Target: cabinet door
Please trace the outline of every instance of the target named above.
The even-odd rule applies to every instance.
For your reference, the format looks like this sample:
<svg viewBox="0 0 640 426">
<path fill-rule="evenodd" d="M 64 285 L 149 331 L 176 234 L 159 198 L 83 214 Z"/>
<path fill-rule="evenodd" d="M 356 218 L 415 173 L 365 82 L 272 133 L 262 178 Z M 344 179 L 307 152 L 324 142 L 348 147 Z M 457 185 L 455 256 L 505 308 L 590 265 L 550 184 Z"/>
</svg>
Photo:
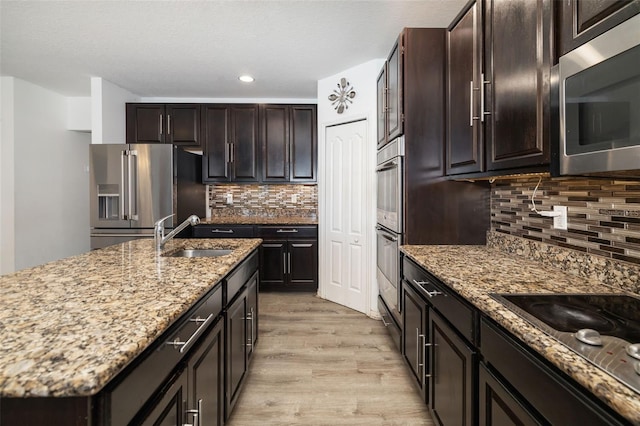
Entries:
<svg viewBox="0 0 640 426">
<path fill-rule="evenodd" d="M 485 91 L 485 111 L 480 111 L 485 117 L 485 147 L 487 151 L 487 170 L 495 170 L 549 164 L 550 78 L 551 65 L 552 19 L 551 0 L 492 0 L 485 2 L 485 62 L 486 70 L 481 89 Z"/>
<path fill-rule="evenodd" d="M 261 107 L 262 145 L 262 182 L 285 182 L 289 180 L 289 128 L 290 108 L 285 105 L 265 105 Z"/>
<path fill-rule="evenodd" d="M 387 77 L 387 104 L 387 141 L 391 141 L 398 136 L 402 135 L 404 131 L 403 126 L 403 62 L 404 36 L 402 33 L 398 39 L 388 58 Z"/>
<path fill-rule="evenodd" d="M 165 392 L 161 396 L 144 420 L 139 423 L 144 426 L 182 426 L 184 423 L 184 409 L 187 399 L 187 372 L 185 370 L 177 376 L 175 380 Z"/>
<path fill-rule="evenodd" d="M 504 387 L 487 369 L 484 364 L 480 364 L 479 371 L 479 426 L 532 426 L 541 424 L 535 419 L 534 415 L 522 406 L 513 394 Z"/>
<path fill-rule="evenodd" d="M 225 418 L 228 419 L 240 393 L 240 386 L 247 370 L 247 323 L 246 319 L 247 307 L 247 296 L 246 291 L 243 291 L 232 305 L 230 305 L 226 313 L 226 338 L 227 342 L 226 363 L 225 371 L 226 375 L 225 406 Z"/>
<path fill-rule="evenodd" d="M 247 325 L 249 328 L 247 332 L 247 355 L 249 360 L 251 360 L 254 352 L 256 343 L 258 339 L 258 321 L 259 317 L 258 308 L 258 273 L 255 273 L 249 281 L 247 285 Z"/>
<path fill-rule="evenodd" d="M 207 336 L 191 357 L 188 363 L 188 401 L 186 417 L 187 423 L 201 425 L 222 425 L 224 420 L 224 320 L 219 320 L 215 326 L 208 332 Z"/>
<path fill-rule="evenodd" d="M 424 301 L 411 287 L 406 281 L 402 281 L 402 314 L 404 327 L 402 331 L 402 354 L 408 366 L 411 373 L 411 378 L 418 387 L 425 402 L 428 403 L 429 399 L 428 386 L 426 386 L 426 373 L 425 368 L 426 364 L 426 340 L 430 339 L 426 336 L 428 308 Z"/>
<path fill-rule="evenodd" d="M 377 79 L 377 147 L 380 148 L 386 143 L 386 136 L 387 132 L 386 128 L 387 104 L 387 83 L 386 79 L 387 73 L 387 65 L 386 61 Z"/>
<path fill-rule="evenodd" d="M 431 355 L 431 397 L 430 408 L 435 422 L 440 425 L 452 425 L 471 426 L 474 422 L 474 402 L 475 386 L 474 379 L 476 358 L 475 354 L 447 323 L 434 311 L 430 308 L 429 317 L 429 327 Z"/>
<path fill-rule="evenodd" d="M 564 54 L 576 48 L 626 20 L 636 14 L 640 13 L 640 0 L 591 0 L 587 1 L 569 0 L 563 0 L 559 5 L 559 56 Z"/>
<path fill-rule="evenodd" d="M 263 288 L 278 287 L 282 288 L 285 283 L 287 260 L 286 241 L 264 241 L 260 248 L 260 272 L 261 284 Z"/>
<path fill-rule="evenodd" d="M 290 111 L 290 173 L 289 180 L 292 182 L 315 182 L 317 178 L 317 114 L 315 105 L 292 105 Z"/>
<path fill-rule="evenodd" d="M 231 150 L 232 180 L 240 182 L 257 182 L 259 178 L 258 171 L 258 163 L 259 159 L 258 150 L 258 105 L 231 106 Z"/>
<path fill-rule="evenodd" d="M 318 258 L 318 253 L 317 240 L 296 240 L 288 242 L 287 265 L 287 269 L 289 277 L 289 283 L 292 288 L 296 289 L 313 290 L 317 290 L 317 282 L 318 272 L 317 268 Z"/>
<path fill-rule="evenodd" d="M 165 114 L 165 108 L 164 104 L 126 104 L 126 143 L 164 143 L 165 139 L 166 125 L 164 116 Z"/>
<path fill-rule="evenodd" d="M 229 127 L 230 119 L 230 107 L 223 105 L 202 105 L 202 112 L 201 125 L 203 149 L 203 182 L 225 182 L 231 179 L 229 163 L 230 155 L 228 142 L 230 137 L 230 131 Z"/>
<path fill-rule="evenodd" d="M 453 174 L 477 172 L 483 171 L 484 165 L 484 153 L 481 136 L 482 128 L 479 113 L 481 50 L 482 21 L 478 3 L 474 2 L 469 5 L 468 10 L 449 29 L 447 35 L 447 60 L 448 64 L 447 111 L 446 168 L 447 174 Z"/>
<path fill-rule="evenodd" d="M 200 146 L 200 105 L 194 104 L 171 104 L 166 106 L 166 142 L 178 145 L 196 147 Z"/>
</svg>

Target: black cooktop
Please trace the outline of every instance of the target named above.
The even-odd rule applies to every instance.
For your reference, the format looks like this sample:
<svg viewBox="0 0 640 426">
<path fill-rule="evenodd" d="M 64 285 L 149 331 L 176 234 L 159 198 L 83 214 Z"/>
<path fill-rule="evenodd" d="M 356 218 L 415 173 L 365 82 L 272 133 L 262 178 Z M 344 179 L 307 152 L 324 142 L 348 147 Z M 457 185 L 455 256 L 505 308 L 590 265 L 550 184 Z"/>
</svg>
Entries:
<svg viewBox="0 0 640 426">
<path fill-rule="evenodd" d="M 583 294 L 575 295 L 541 294 L 513 295 L 503 294 L 502 297 L 557 331 L 572 333 L 584 328 L 597 330 L 600 334 L 617 337 L 631 343 L 640 343 L 640 299 L 624 295 L 593 295 Z"/>
</svg>

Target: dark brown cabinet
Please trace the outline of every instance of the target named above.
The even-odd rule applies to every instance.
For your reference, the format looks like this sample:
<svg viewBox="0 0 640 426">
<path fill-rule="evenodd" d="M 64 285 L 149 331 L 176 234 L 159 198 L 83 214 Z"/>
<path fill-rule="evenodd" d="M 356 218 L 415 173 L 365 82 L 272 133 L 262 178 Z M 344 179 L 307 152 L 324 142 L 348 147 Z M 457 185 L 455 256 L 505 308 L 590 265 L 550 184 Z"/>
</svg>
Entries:
<svg viewBox="0 0 640 426">
<path fill-rule="evenodd" d="M 484 118 L 484 130 L 487 170 L 501 170 L 550 164 L 550 76 L 553 59 L 552 45 L 553 21 L 552 0 L 519 0 L 507 1 L 492 0 L 485 2 L 484 45 L 485 71 L 477 86 L 484 95 L 485 103 L 481 102 L 479 115 Z"/>
<path fill-rule="evenodd" d="M 260 110 L 260 119 L 262 143 L 262 174 L 261 181 L 266 182 L 314 182 L 317 177 L 317 114 L 315 105 L 261 105 Z"/>
<path fill-rule="evenodd" d="M 457 425 L 467 426 L 476 424 L 476 410 L 477 394 L 476 389 L 477 359 L 476 350 L 474 346 L 476 317 L 475 311 L 440 283 L 411 261 L 403 257 L 402 264 L 402 311 L 404 327 L 402 337 L 402 354 L 409 369 L 412 381 L 416 384 L 421 396 L 429 407 L 435 423 L 442 426 Z"/>
<path fill-rule="evenodd" d="M 480 325 L 481 343 L 481 352 L 484 358 L 484 378 L 480 375 L 480 424 L 496 425 L 511 424 L 531 424 L 530 418 L 540 419 L 534 424 L 569 425 L 620 425 L 629 423 L 588 393 L 564 374 L 552 367 L 536 353 L 511 335 L 499 325 L 486 318 L 482 318 Z M 496 373 L 492 379 L 487 379 L 487 372 Z M 496 397 L 500 398 L 500 407 L 495 406 Z M 505 394 L 508 389 L 511 397 L 501 398 Z M 501 421 L 505 418 L 509 419 L 505 424 Z M 524 411 L 518 407 L 528 407 Z M 516 419 L 525 420 L 519 423 Z"/>
<path fill-rule="evenodd" d="M 178 426 L 183 424 L 186 413 L 184 407 L 187 400 L 187 395 L 188 381 L 186 371 L 182 371 L 179 375 L 177 375 L 167 389 L 163 392 L 153 408 L 145 419 L 139 423 L 144 426 Z"/>
<path fill-rule="evenodd" d="M 430 364 L 431 378 L 430 376 L 431 394 L 430 407 L 433 419 L 438 425 L 455 425 L 470 426 L 475 424 L 475 384 L 474 379 L 476 364 L 476 357 L 475 350 L 470 347 L 443 318 L 430 308 L 429 317 L 429 331 L 430 341 L 426 343 L 431 351 Z"/>
<path fill-rule="evenodd" d="M 203 182 L 207 183 L 218 182 L 257 182 L 259 178 L 258 170 L 259 160 L 258 105 L 228 105 L 208 104 L 202 106 L 202 123 L 201 127 L 203 146 Z"/>
<path fill-rule="evenodd" d="M 242 291 L 230 305 L 225 315 L 227 339 L 225 373 L 226 379 L 225 402 L 225 419 L 228 419 L 238 399 L 244 379 L 248 370 L 254 346 L 257 340 L 257 315 L 258 273 L 251 277 Z"/>
<path fill-rule="evenodd" d="M 414 383 L 417 387 L 425 403 L 429 404 L 429 392 L 427 380 L 429 376 L 427 357 L 426 344 L 428 321 L 428 306 L 420 296 L 415 292 L 410 284 L 403 282 L 402 287 L 402 304 L 403 308 L 402 313 L 403 321 L 402 340 L 402 354 L 409 369 L 411 378 Z"/>
<path fill-rule="evenodd" d="M 526 409 L 508 389 L 501 383 L 495 377 L 487 368 L 484 364 L 480 364 L 479 371 L 479 426 L 533 426 L 541 424 L 528 409 Z"/>
<path fill-rule="evenodd" d="M 186 423 L 214 425 L 220 426 L 224 424 L 224 350 L 225 346 L 224 331 L 224 321 L 219 320 L 209 333 L 205 340 L 190 358 L 187 368 L 188 380 L 188 393 L 186 415 Z"/>
<path fill-rule="evenodd" d="M 380 148 L 386 143 L 387 137 L 386 129 L 387 101 L 386 97 L 387 89 L 387 64 L 386 61 L 377 78 L 377 90 L 376 94 L 377 104 L 377 147 Z"/>
<path fill-rule="evenodd" d="M 558 3 L 559 9 L 558 14 L 559 18 L 558 27 L 558 55 L 560 56 L 574 49 L 596 37 L 640 12 L 640 0 L 564 0 Z"/>
<path fill-rule="evenodd" d="M 520 0 L 508 1 L 488 0 L 482 3 L 471 2 L 448 29 L 448 71 L 449 75 L 448 100 L 447 175 L 548 166 L 550 159 L 550 77 L 553 60 L 553 13 L 551 0 Z"/>
<path fill-rule="evenodd" d="M 256 237 L 263 238 L 260 253 L 261 289 L 266 290 L 312 291 L 317 290 L 318 282 L 318 249 L 317 226 L 290 227 L 261 226 L 257 228 Z"/>
<path fill-rule="evenodd" d="M 411 144 L 415 145 L 415 149 L 425 149 L 426 155 L 418 157 L 425 162 L 424 170 L 431 171 L 432 164 L 437 164 L 437 170 L 441 170 L 442 162 L 442 148 L 444 133 L 444 32 L 440 29 L 418 28 L 404 28 L 391 50 L 383 68 L 379 74 L 377 83 L 378 149 L 399 136 L 405 135 L 407 148 Z"/>
<path fill-rule="evenodd" d="M 480 32 L 482 21 L 480 6 L 477 2 L 472 2 L 468 7 L 449 28 L 447 35 L 447 62 L 448 66 L 447 93 L 447 128 L 446 151 L 446 174 L 481 172 L 484 167 L 484 151 L 482 141 L 482 128 L 477 109 L 479 90 L 476 86 L 480 80 L 480 74 L 482 58 Z"/>
<path fill-rule="evenodd" d="M 163 104 L 127 103 L 126 108 L 126 143 L 167 143 L 184 146 L 200 147 L 200 104 Z"/>
</svg>

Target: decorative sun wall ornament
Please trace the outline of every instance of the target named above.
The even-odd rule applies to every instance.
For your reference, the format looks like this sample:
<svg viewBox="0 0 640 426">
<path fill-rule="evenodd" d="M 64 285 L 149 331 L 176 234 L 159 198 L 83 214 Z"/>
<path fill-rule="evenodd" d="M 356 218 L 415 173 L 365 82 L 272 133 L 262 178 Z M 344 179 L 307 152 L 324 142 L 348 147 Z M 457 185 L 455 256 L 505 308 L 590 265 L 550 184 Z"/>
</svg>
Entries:
<svg viewBox="0 0 640 426">
<path fill-rule="evenodd" d="M 343 113 L 349 106 L 349 104 L 353 103 L 352 99 L 355 98 L 356 94 L 355 90 L 345 78 L 341 78 L 339 83 L 337 85 L 338 90 L 334 89 L 332 94 L 329 95 L 328 98 L 334 108 L 337 112 L 339 114 Z"/>
</svg>

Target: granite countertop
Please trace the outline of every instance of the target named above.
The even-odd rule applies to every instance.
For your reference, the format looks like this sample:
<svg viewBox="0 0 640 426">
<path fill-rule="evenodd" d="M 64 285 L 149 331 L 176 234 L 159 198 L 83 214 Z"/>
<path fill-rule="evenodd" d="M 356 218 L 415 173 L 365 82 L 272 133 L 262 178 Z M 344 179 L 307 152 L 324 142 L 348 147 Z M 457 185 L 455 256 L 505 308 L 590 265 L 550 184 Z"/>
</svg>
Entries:
<svg viewBox="0 0 640 426">
<path fill-rule="evenodd" d="M 622 293 L 622 290 L 602 285 L 599 281 L 585 279 L 539 263 L 486 246 L 403 246 L 400 250 L 439 279 L 556 366 L 569 375 L 616 411 L 634 423 L 640 425 L 640 395 L 605 372 L 598 368 L 519 316 L 491 297 L 489 293 Z"/>
<path fill-rule="evenodd" d="M 182 248 L 232 248 L 231 254 L 214 258 L 179 258 L 165 257 L 156 253 L 153 240 L 136 240 L 53 262 L 0 277 L 0 342 L 0 397 L 44 397 L 87 396 L 95 394 L 209 290 L 260 245 L 261 239 L 174 239 L 166 244 L 163 254 Z"/>
<path fill-rule="evenodd" d="M 316 217 L 300 216 L 220 216 L 200 220 L 202 224 L 225 225 L 317 225 L 318 221 Z"/>
</svg>

